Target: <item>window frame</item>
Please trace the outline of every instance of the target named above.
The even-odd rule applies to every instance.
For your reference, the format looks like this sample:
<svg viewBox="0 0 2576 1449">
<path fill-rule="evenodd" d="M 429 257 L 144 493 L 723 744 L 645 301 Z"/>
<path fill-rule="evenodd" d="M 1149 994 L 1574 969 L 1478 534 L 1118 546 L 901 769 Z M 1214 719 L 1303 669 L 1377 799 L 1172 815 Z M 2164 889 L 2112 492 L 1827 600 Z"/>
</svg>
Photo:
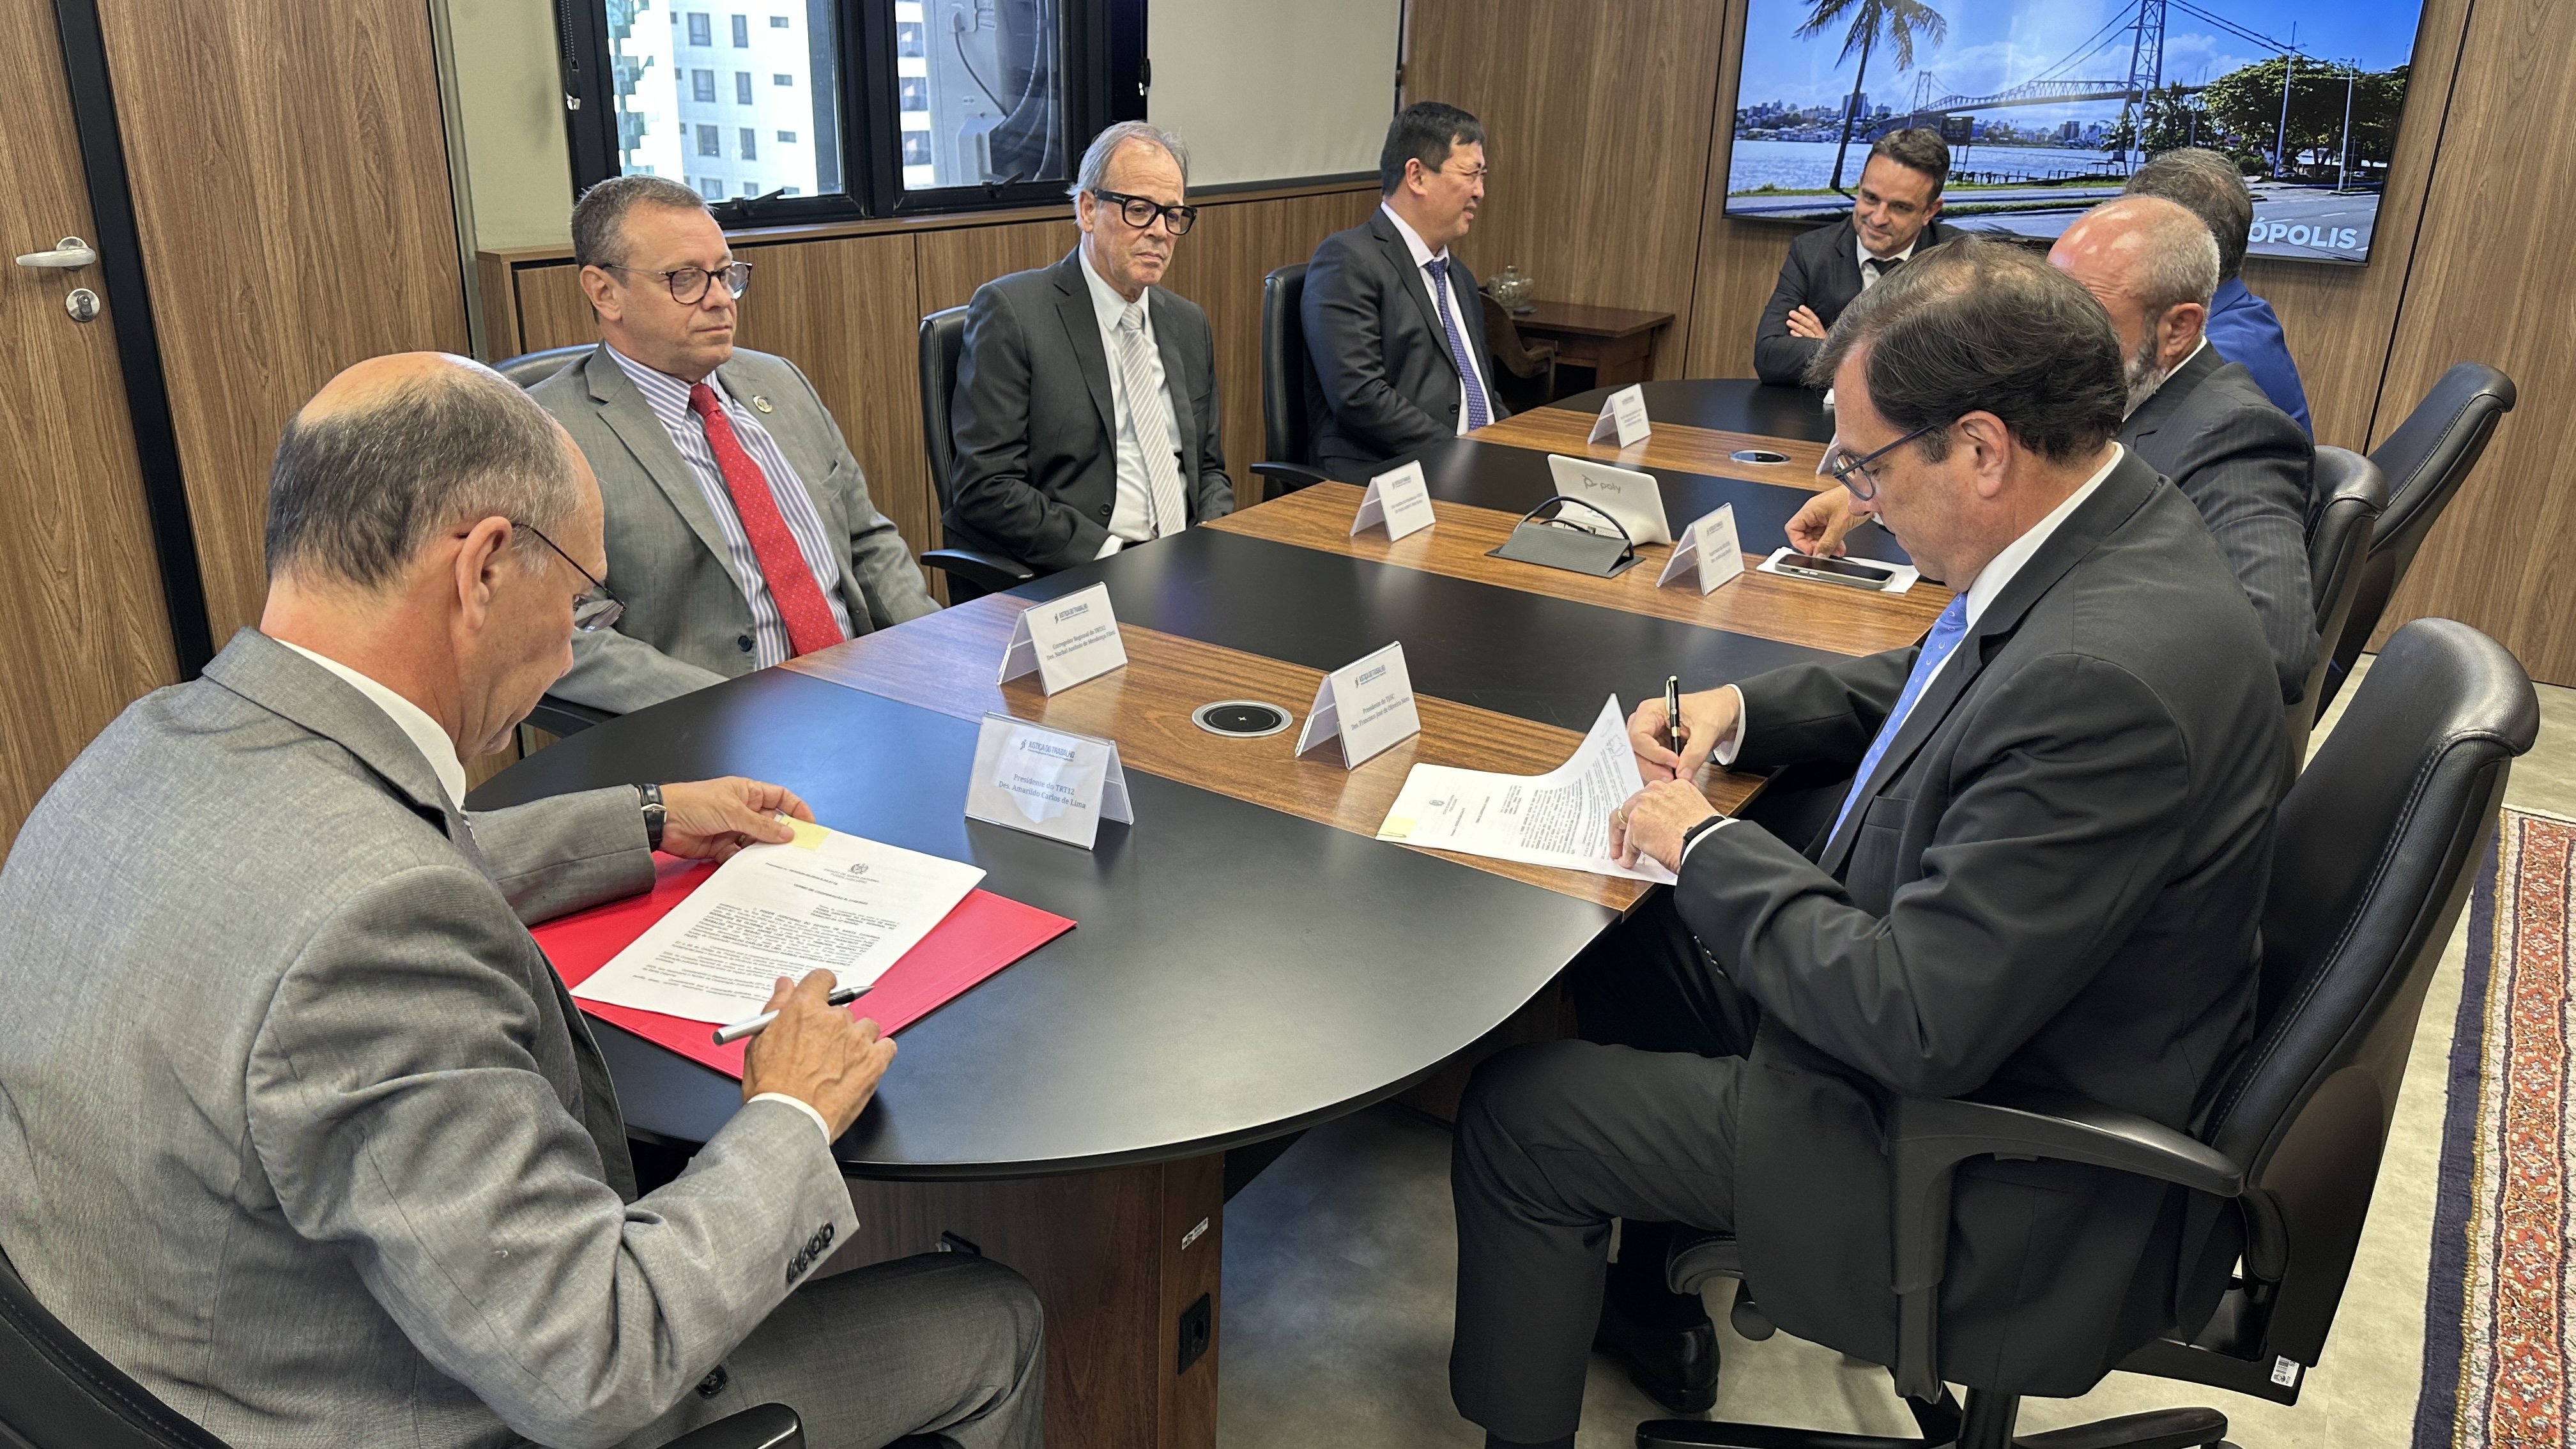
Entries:
<svg viewBox="0 0 2576 1449">
<path fill-rule="evenodd" d="M 895 72 L 895 0 L 830 0 L 838 33 L 839 135 L 812 143 L 835 150 L 843 189 L 837 194 L 728 199 L 710 207 L 725 226 L 804 224 L 976 212 L 1063 201 L 1083 148 L 1109 123 L 1145 117 L 1148 76 L 1145 48 L 1147 0 L 1055 0 L 1066 136 L 1065 179 L 907 191 L 901 180 L 900 79 Z M 571 0 L 556 7 L 574 196 L 619 172 L 616 112 L 603 0 Z M 680 0 L 669 13 L 683 15 L 692 0 Z"/>
</svg>

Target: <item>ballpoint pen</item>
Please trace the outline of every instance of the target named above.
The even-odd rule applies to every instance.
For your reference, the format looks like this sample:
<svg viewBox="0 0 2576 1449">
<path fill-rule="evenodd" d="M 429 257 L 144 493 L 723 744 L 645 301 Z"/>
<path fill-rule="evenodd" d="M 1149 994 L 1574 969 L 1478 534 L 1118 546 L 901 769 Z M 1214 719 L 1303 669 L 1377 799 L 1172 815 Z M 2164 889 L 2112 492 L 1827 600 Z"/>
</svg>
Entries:
<svg viewBox="0 0 2576 1449">
<path fill-rule="evenodd" d="M 759 1034 L 777 1019 L 777 1011 L 770 1011 L 717 1029 L 711 1034 L 714 1044 L 721 1046 Z M 847 1006 L 872 989 L 870 985 L 837 988 L 826 997 L 826 1004 L 834 1006 Z"/>
<path fill-rule="evenodd" d="M 1665 700 L 1667 711 L 1667 746 L 1678 756 L 1681 751 L 1685 733 L 1681 719 L 1678 675 L 1670 675 L 1665 686 Z"/>
</svg>

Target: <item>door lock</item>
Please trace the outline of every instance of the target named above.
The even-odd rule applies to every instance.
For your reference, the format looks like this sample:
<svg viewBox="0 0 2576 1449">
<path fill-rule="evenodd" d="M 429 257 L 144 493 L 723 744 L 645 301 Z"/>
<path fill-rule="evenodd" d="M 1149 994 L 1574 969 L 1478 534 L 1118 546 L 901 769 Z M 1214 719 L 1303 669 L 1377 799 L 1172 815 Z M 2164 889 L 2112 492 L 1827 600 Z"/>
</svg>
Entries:
<svg viewBox="0 0 2576 1449">
<path fill-rule="evenodd" d="M 81 238 L 74 236 L 60 239 L 54 250 L 19 254 L 15 259 L 19 266 L 35 269 L 78 269 L 90 266 L 98 260 L 96 251 Z"/>
<path fill-rule="evenodd" d="M 77 323 L 88 323 L 97 317 L 102 309 L 101 299 L 96 292 L 88 288 L 76 288 L 65 297 L 65 308 L 69 316 Z"/>
</svg>

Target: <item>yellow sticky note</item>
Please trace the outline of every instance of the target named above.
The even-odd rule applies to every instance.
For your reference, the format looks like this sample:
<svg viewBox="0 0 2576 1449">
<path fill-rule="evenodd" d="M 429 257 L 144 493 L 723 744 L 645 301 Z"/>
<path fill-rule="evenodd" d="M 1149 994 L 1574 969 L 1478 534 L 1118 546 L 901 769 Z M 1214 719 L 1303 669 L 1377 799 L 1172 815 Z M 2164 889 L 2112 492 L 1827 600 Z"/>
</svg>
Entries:
<svg viewBox="0 0 2576 1449">
<path fill-rule="evenodd" d="M 1397 817 L 1389 817 L 1382 826 L 1377 838 L 1399 840 L 1409 838 L 1415 823 L 1411 818 Z"/>
<path fill-rule="evenodd" d="M 829 834 L 828 829 L 812 822 L 794 819 L 783 815 L 776 817 L 794 829 L 794 838 L 789 843 L 809 851 L 818 850 Z"/>
</svg>

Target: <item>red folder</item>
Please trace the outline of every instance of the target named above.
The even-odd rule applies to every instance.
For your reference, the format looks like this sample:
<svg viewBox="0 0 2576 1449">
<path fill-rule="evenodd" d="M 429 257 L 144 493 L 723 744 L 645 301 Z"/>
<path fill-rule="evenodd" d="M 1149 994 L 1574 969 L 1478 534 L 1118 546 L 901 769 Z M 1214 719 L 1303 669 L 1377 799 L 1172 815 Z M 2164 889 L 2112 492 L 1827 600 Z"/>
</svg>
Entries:
<svg viewBox="0 0 2576 1449">
<path fill-rule="evenodd" d="M 979 889 L 971 893 L 879 979 L 872 990 L 849 1009 L 874 1020 L 891 1036 L 1075 925 L 1074 921 Z M 543 924 L 532 932 L 567 985 L 577 987 L 713 875 L 714 863 L 657 855 L 653 890 Z M 712 1043 L 712 1023 L 578 999 L 582 1011 L 740 1079 L 747 1041 L 719 1047 Z"/>
</svg>

